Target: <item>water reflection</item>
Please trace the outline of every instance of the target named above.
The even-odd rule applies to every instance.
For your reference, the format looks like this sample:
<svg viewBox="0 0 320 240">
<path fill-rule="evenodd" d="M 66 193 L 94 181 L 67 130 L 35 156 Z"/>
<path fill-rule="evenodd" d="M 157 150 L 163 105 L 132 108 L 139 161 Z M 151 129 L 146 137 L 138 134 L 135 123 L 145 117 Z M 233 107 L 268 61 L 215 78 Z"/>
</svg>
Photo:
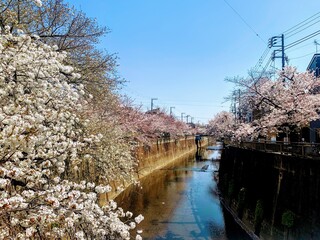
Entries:
<svg viewBox="0 0 320 240">
<path fill-rule="evenodd" d="M 130 210 L 137 214 L 144 214 L 145 220 L 139 225 L 139 229 L 143 229 L 143 239 L 222 239 L 249 239 L 243 234 L 233 231 L 233 233 L 228 233 L 228 224 L 217 194 L 216 174 L 219 168 L 219 162 L 220 150 L 205 150 L 202 152 L 197 152 L 195 158 L 187 159 L 181 161 L 164 169 L 155 172 L 141 181 L 141 187 L 133 187 L 119 196 L 116 200 L 120 206 L 126 210 Z M 208 164 L 207 170 L 201 169 Z"/>
</svg>

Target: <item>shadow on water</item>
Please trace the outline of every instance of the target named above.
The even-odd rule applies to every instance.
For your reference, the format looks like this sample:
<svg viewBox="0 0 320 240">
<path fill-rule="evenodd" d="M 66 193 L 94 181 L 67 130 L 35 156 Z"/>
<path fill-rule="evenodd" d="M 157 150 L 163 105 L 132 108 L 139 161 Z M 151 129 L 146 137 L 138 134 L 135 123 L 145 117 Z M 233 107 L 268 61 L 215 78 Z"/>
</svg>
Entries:
<svg viewBox="0 0 320 240">
<path fill-rule="evenodd" d="M 116 200 L 121 207 L 125 210 L 129 210 L 136 214 L 140 214 L 144 215 L 144 221 L 138 225 L 138 229 L 143 229 L 142 237 L 145 239 L 154 239 L 158 240 L 163 239 L 200 239 L 239 240 L 251 239 L 246 234 L 242 232 L 239 226 L 235 224 L 231 216 L 225 211 L 220 203 L 217 188 L 217 172 L 219 168 L 219 162 L 220 150 L 201 150 L 195 154 L 195 158 L 187 159 L 182 160 L 155 172 L 141 180 L 141 187 L 135 186 L 131 187 L 118 196 Z"/>
</svg>

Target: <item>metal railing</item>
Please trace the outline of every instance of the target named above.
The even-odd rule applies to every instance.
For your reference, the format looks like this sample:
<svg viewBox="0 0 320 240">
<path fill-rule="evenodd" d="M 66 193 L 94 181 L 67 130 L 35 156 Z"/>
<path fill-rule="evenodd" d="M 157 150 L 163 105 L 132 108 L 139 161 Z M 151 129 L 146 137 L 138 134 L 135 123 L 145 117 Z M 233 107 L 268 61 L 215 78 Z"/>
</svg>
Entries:
<svg viewBox="0 0 320 240">
<path fill-rule="evenodd" d="M 307 157 L 316 158 L 320 158 L 320 144 L 318 143 L 295 142 L 290 143 L 286 142 L 264 141 L 251 141 L 249 142 L 242 142 L 236 146 L 243 148 L 250 149 L 251 149 L 268 152 L 271 152 L 280 154 L 293 155 Z"/>
</svg>

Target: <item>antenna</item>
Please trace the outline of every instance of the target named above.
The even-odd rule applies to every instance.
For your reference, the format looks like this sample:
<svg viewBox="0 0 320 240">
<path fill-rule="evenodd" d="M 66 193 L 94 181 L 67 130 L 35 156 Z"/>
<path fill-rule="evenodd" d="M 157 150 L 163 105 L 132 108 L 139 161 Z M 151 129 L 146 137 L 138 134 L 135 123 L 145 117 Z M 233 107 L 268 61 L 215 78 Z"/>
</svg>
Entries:
<svg viewBox="0 0 320 240">
<path fill-rule="evenodd" d="M 316 53 L 318 53 L 318 47 L 316 46 L 320 45 L 317 41 L 318 40 L 314 40 L 314 43 L 316 47 Z"/>
</svg>

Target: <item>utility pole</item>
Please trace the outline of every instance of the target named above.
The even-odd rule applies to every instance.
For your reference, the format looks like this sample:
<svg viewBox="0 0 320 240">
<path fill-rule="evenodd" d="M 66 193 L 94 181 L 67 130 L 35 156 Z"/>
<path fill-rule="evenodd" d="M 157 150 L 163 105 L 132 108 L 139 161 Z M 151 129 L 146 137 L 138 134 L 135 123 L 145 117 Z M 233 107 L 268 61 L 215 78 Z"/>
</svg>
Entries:
<svg viewBox="0 0 320 240">
<path fill-rule="evenodd" d="M 188 118 L 192 116 L 188 115 L 186 116 L 187 120 L 187 124 L 188 122 Z"/>
<path fill-rule="evenodd" d="M 183 115 L 186 113 L 181 113 L 181 120 L 183 123 Z"/>
<path fill-rule="evenodd" d="M 241 112 L 241 91 L 242 90 L 238 89 L 238 112 L 239 118 L 238 116 L 239 122 L 240 124 L 241 122 L 241 117 L 242 119 Z"/>
<path fill-rule="evenodd" d="M 237 124 L 237 113 L 236 100 L 236 95 L 234 91 L 235 96 L 234 97 L 234 110 L 235 120 L 235 124 Z"/>
<path fill-rule="evenodd" d="M 269 39 L 268 43 L 268 47 L 270 48 L 275 47 L 279 47 L 279 49 L 275 49 L 272 54 L 272 60 L 274 61 L 275 58 L 281 58 L 282 60 L 282 69 L 284 69 L 285 65 L 285 61 L 284 44 L 284 34 L 279 35 L 281 36 L 274 36 Z M 281 55 L 277 55 L 280 51 Z M 281 42 L 278 41 L 281 40 Z"/>
<path fill-rule="evenodd" d="M 176 108 L 174 107 L 170 107 L 170 116 L 174 115 L 173 114 L 172 109 Z"/>
<path fill-rule="evenodd" d="M 285 61 L 284 46 L 284 34 L 281 35 L 281 41 L 282 39 L 281 43 L 282 55 L 282 69 L 284 69 L 285 65 Z"/>
<path fill-rule="evenodd" d="M 151 98 L 151 112 L 153 109 L 153 101 L 155 100 L 159 100 L 156 98 Z"/>
<path fill-rule="evenodd" d="M 236 125 L 237 123 L 237 94 L 236 90 L 234 90 L 232 95 L 231 110 L 231 111 L 234 115 L 234 121 Z"/>
<path fill-rule="evenodd" d="M 193 123 L 193 121 L 194 117 L 191 117 L 191 123 Z"/>
</svg>

